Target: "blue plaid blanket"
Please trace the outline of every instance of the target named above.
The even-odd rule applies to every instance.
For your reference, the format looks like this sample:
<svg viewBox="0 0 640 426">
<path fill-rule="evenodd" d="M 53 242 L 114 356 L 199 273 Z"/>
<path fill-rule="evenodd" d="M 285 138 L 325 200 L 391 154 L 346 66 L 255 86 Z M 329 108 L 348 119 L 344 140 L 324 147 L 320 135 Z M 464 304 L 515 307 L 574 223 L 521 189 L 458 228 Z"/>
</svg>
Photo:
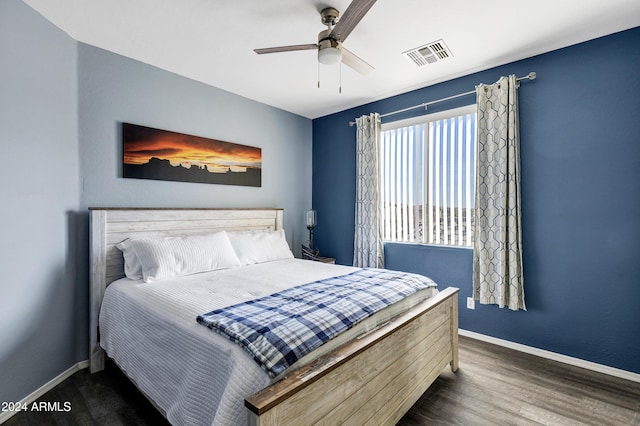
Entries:
<svg viewBox="0 0 640 426">
<path fill-rule="evenodd" d="M 424 288 L 437 286 L 432 280 L 421 275 L 380 269 L 362 269 L 349 274 L 309 283 L 253 300 L 209 312 L 197 317 L 197 322 L 241 345 L 271 377 L 275 377 L 306 354 L 376 312 Z"/>
</svg>

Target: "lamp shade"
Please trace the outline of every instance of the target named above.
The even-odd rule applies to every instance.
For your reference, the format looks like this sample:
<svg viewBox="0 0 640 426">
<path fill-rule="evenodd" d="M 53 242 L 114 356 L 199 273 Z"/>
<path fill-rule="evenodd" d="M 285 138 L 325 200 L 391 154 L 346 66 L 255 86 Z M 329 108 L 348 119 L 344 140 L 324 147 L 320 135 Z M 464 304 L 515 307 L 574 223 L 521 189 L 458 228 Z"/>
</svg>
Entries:
<svg viewBox="0 0 640 426">
<path fill-rule="evenodd" d="M 305 214 L 305 218 L 306 226 L 309 227 L 314 227 L 316 224 L 316 211 L 314 210 L 308 210 Z"/>
<path fill-rule="evenodd" d="M 326 47 L 318 50 L 318 61 L 325 65 L 332 65 L 336 64 L 340 62 L 342 58 L 342 54 L 340 49 L 336 47 Z"/>
</svg>

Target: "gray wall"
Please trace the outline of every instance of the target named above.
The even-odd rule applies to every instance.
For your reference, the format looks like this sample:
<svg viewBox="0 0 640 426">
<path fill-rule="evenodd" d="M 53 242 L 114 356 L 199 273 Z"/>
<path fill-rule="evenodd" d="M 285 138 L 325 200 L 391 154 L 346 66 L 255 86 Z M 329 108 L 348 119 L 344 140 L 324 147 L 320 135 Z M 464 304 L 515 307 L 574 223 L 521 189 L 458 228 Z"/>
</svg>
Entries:
<svg viewBox="0 0 640 426">
<path fill-rule="evenodd" d="M 306 236 L 302 213 L 311 206 L 311 120 L 279 110 L 73 40 L 19 0 L 1 0 L 0 5 L 0 115 L 3 161 L 0 169 L 1 223 L 0 270 L 0 401 L 18 401 L 76 363 L 88 358 L 88 207 L 281 207 L 285 209 L 285 231 L 295 253 Z M 263 148 L 262 188 L 129 179 L 122 179 L 121 122 L 132 123 Z"/>
<path fill-rule="evenodd" d="M 80 203 L 78 245 L 86 257 L 88 252 L 88 207 L 281 207 L 285 209 L 285 233 L 296 256 L 307 232 L 303 220 L 304 211 L 311 207 L 311 120 L 270 107 L 89 45 L 78 43 L 80 165 L 82 186 Z M 262 148 L 262 188 L 122 178 L 122 151 L 121 122 L 125 122 L 248 145 Z M 86 321 L 79 322 L 82 349 L 88 345 Z M 79 270 L 82 276 L 88 276 L 88 262 Z"/>
<path fill-rule="evenodd" d="M 16 0 L 2 0 L 0 5 L 0 140 L 2 153 L 0 171 L 0 275 L 0 401 L 17 401 L 38 388 L 77 362 L 76 314 L 86 310 L 86 300 L 77 300 L 76 290 L 77 281 L 76 230 L 73 212 L 78 210 L 80 197 L 77 121 L 77 43 L 49 23 L 23 3 Z"/>
<path fill-rule="evenodd" d="M 303 235 L 303 210 L 311 207 L 311 120 L 279 110 L 88 45 L 79 44 L 79 95 L 82 192 L 81 204 L 83 208 L 94 206 L 198 207 L 285 207 L 285 226 L 289 239 L 299 243 Z M 130 179 L 122 179 L 122 155 L 121 122 L 125 122 L 263 148 L 262 188 Z"/>
</svg>

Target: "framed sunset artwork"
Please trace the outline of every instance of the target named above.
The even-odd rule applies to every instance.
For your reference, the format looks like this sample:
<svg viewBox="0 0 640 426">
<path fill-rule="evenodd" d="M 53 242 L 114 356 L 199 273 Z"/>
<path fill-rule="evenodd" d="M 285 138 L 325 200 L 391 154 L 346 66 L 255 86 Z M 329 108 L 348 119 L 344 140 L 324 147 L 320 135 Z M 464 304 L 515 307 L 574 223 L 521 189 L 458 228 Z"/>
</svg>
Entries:
<svg viewBox="0 0 640 426">
<path fill-rule="evenodd" d="M 123 178 L 149 179 L 260 187 L 261 183 L 262 153 L 260 148 L 147 127 L 123 122 Z"/>
</svg>

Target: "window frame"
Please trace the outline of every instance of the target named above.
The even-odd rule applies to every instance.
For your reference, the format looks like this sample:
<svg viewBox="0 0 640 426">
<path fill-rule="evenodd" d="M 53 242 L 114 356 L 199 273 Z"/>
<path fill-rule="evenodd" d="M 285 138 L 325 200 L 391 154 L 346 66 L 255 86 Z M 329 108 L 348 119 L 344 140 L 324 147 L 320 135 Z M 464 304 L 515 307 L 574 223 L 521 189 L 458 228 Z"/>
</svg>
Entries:
<svg viewBox="0 0 640 426">
<path fill-rule="evenodd" d="M 475 119 L 475 132 L 473 132 L 473 145 L 472 150 L 473 162 L 470 166 L 469 174 L 475 174 L 477 162 L 476 154 L 477 152 L 477 105 L 475 103 L 463 106 L 400 120 L 386 122 L 381 124 L 381 133 L 391 130 L 395 130 L 407 127 L 426 124 L 469 114 L 476 114 Z M 382 232 L 383 243 L 401 243 L 428 245 L 438 247 L 448 247 L 469 248 L 473 248 L 473 236 L 471 231 L 469 244 L 451 244 L 451 242 L 435 242 L 429 241 L 424 223 L 426 218 L 426 210 L 433 205 L 431 195 L 428 193 L 430 185 L 427 184 L 433 175 L 423 166 L 423 170 L 419 173 L 424 174 L 422 185 L 423 185 L 422 204 L 422 229 L 423 227 L 422 237 L 413 241 L 407 241 L 395 238 L 395 232 L 391 239 L 387 239 L 385 233 Z M 381 136 L 379 157 L 381 162 L 379 166 L 381 179 L 380 186 L 382 196 L 382 187 L 385 183 L 382 178 L 385 165 L 383 161 L 384 157 L 384 138 Z M 423 162 L 431 164 L 427 156 L 427 152 L 433 151 L 429 145 L 434 145 L 430 136 L 422 151 L 425 151 Z M 380 200 L 380 206 L 382 218 L 381 226 L 382 231 L 382 222 L 385 222 L 384 207 L 385 201 L 381 195 Z M 473 198 L 475 195 L 475 186 L 471 194 L 471 205 L 473 205 Z M 473 230 L 473 223 L 470 229 Z M 472 209 L 469 213 L 473 213 Z"/>
</svg>

